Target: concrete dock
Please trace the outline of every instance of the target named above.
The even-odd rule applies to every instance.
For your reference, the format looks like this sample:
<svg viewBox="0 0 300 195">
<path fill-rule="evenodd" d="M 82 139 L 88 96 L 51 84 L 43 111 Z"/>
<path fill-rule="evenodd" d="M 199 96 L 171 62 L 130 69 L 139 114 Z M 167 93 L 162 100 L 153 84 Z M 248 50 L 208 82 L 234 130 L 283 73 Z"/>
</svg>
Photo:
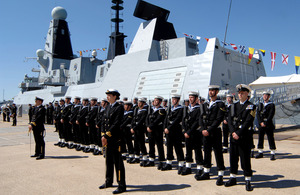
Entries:
<svg viewBox="0 0 300 195">
<path fill-rule="evenodd" d="M 73 149 L 62 148 L 52 145 L 58 141 L 58 135 L 54 130 L 54 125 L 46 125 L 46 155 L 45 159 L 39 161 L 29 156 L 34 154 L 34 142 L 33 135 L 28 135 L 28 120 L 26 116 L 22 118 L 18 118 L 18 127 L 11 126 L 12 123 L 4 122 L 0 121 L 0 194 L 73 194 L 110 194 L 116 189 L 117 185 L 115 180 L 113 188 L 101 190 L 97 188 L 105 182 L 105 162 L 103 156 L 95 156 L 90 153 L 77 152 Z M 136 164 L 128 164 L 125 162 L 127 190 L 124 194 L 233 194 L 247 194 L 251 193 L 260 194 L 300 194 L 300 127 L 281 125 L 277 125 L 275 136 L 277 148 L 276 161 L 270 161 L 269 149 L 267 140 L 265 140 L 265 148 L 266 152 L 263 159 L 252 159 L 252 168 L 254 172 L 252 182 L 254 189 L 252 192 L 245 191 L 244 180 L 243 174 L 240 168 L 238 179 L 238 185 L 232 187 L 216 186 L 217 171 L 215 165 L 215 160 L 213 154 L 213 165 L 211 179 L 207 181 L 195 181 L 194 174 L 185 176 L 177 175 L 176 164 L 173 164 L 173 170 L 169 171 L 160 171 L 155 167 L 151 167 L 143 168 Z M 229 155 L 227 152 L 224 156 L 226 170 L 224 180 L 227 181 L 229 177 Z M 254 141 L 257 146 L 257 134 Z M 197 169 L 194 164 L 193 169 Z"/>
</svg>

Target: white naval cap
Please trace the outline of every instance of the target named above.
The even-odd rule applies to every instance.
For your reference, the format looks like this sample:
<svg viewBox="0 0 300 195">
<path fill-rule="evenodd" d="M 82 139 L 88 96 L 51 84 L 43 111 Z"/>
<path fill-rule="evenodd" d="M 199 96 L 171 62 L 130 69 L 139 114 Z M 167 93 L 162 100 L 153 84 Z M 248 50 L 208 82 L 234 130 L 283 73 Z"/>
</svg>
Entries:
<svg viewBox="0 0 300 195">
<path fill-rule="evenodd" d="M 114 89 L 109 89 L 104 93 L 108 94 L 112 94 L 115 95 L 120 96 L 120 92 L 119 94 L 118 90 Z"/>
<path fill-rule="evenodd" d="M 265 91 L 264 90 L 263 95 L 265 94 L 269 95 L 273 94 L 272 91 L 267 90 L 269 91 Z"/>
<path fill-rule="evenodd" d="M 244 91 L 251 92 L 251 88 L 247 85 L 243 84 L 238 84 L 236 87 L 237 91 L 239 92 L 240 91 Z"/>
<path fill-rule="evenodd" d="M 155 99 L 159 99 L 161 102 L 164 98 L 162 96 L 158 96 L 158 95 L 153 98 Z"/>
<path fill-rule="evenodd" d="M 220 86 L 216 85 L 209 85 L 208 88 L 210 90 L 215 90 L 213 89 L 218 90 L 219 90 Z"/>
<path fill-rule="evenodd" d="M 139 98 L 138 101 L 143 102 L 145 102 L 146 104 L 147 99 L 143 97 L 141 98 Z"/>
<path fill-rule="evenodd" d="M 188 94 L 190 95 L 188 96 L 194 96 L 198 97 L 199 95 L 199 93 L 194 91 L 190 91 Z"/>
<path fill-rule="evenodd" d="M 132 102 L 130 101 L 124 101 L 124 104 L 127 105 L 132 105 Z"/>
<path fill-rule="evenodd" d="M 230 97 L 233 98 L 233 95 L 231 94 L 227 94 L 226 97 Z"/>
<path fill-rule="evenodd" d="M 90 101 L 97 101 L 98 99 L 99 98 L 93 97 L 91 97 Z"/>
<path fill-rule="evenodd" d="M 102 98 L 101 101 L 105 101 L 108 102 L 107 98 Z"/>
<path fill-rule="evenodd" d="M 171 94 L 171 98 L 175 98 L 180 99 L 181 95 L 177 94 Z"/>
</svg>

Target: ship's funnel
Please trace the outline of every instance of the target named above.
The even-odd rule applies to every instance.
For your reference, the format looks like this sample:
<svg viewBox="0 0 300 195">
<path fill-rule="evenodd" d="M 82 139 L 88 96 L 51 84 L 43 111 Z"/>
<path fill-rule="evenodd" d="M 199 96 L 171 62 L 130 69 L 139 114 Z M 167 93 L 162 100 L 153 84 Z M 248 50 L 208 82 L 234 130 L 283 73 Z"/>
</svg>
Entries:
<svg viewBox="0 0 300 195">
<path fill-rule="evenodd" d="M 68 59 L 73 59 L 73 54 L 70 37 L 68 26 L 68 24 L 65 20 L 67 17 L 67 13 L 65 9 L 61 7 L 55 7 L 52 11 L 51 15 L 53 19 L 51 20 L 50 25 L 47 36 L 45 47 L 45 51 L 50 54 L 51 54 L 53 58 Z"/>
</svg>

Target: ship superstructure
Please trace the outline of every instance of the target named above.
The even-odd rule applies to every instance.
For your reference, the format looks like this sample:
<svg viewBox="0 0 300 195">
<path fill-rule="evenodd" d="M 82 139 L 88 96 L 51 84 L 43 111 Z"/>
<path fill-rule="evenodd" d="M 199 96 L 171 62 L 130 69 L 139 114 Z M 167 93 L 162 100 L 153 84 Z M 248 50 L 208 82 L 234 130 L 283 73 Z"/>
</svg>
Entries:
<svg viewBox="0 0 300 195">
<path fill-rule="evenodd" d="M 248 64 L 248 56 L 239 52 L 227 49 L 221 46 L 218 38 L 213 38 L 209 39 L 205 51 L 200 54 L 196 40 L 186 37 L 177 37 L 173 24 L 168 21 L 169 11 L 141 0 L 139 0 L 134 13 L 135 16 L 144 20 L 140 25 L 134 38 L 127 54 L 122 54 L 109 57 L 105 60 L 101 60 L 97 58 L 96 52 L 93 52 L 93 57 L 77 57 L 68 53 L 61 56 L 59 50 L 55 50 L 53 44 L 57 44 L 58 38 L 58 33 L 65 35 L 69 35 L 67 23 L 60 21 L 65 21 L 66 17 L 66 11 L 62 8 L 54 8 L 52 12 L 53 19 L 50 23 L 50 27 L 48 32 L 45 49 L 37 51 L 37 60 L 41 66 L 38 81 L 42 89 L 20 92 L 15 98 L 16 104 L 25 104 L 32 103 L 36 95 L 41 96 L 45 99 L 45 102 L 51 102 L 59 99 L 65 96 L 98 97 L 104 97 L 105 91 L 110 88 L 115 88 L 119 90 L 122 95 L 130 98 L 137 97 L 144 97 L 152 99 L 156 95 L 160 95 L 168 99 L 172 93 L 181 94 L 183 98 L 191 90 L 198 91 L 202 97 L 206 97 L 208 92 L 207 86 L 211 84 L 216 84 L 221 86 L 222 90 L 226 92 L 235 91 L 235 86 L 239 83 L 249 83 L 266 74 L 260 54 L 255 54 L 250 64 Z M 111 41 L 117 39 L 112 32 Z M 65 24 L 63 28 L 58 27 L 60 23 Z M 120 36 L 124 39 L 125 35 L 122 32 Z M 55 17 L 53 13 L 59 15 Z M 122 9 L 114 7 L 117 10 Z"/>
</svg>

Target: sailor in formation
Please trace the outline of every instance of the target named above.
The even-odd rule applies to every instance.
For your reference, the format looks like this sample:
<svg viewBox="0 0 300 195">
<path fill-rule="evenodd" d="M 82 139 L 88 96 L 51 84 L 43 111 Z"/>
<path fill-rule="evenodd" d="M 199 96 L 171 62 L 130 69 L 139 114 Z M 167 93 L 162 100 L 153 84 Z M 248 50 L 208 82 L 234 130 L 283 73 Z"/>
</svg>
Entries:
<svg viewBox="0 0 300 195">
<path fill-rule="evenodd" d="M 79 125 L 79 131 L 81 135 L 80 138 L 80 145 L 75 149 L 78 151 L 83 150 L 81 151 L 87 150 L 89 143 L 89 139 L 88 128 L 86 125 L 86 117 L 88 113 L 89 109 L 89 99 L 87 98 L 83 98 L 82 103 L 82 105 L 79 110 L 76 121 L 76 124 Z"/>
<path fill-rule="evenodd" d="M 228 151 L 228 142 L 229 144 L 228 139 L 229 132 L 228 123 L 228 114 L 230 107 L 233 103 L 233 95 L 231 94 L 227 94 L 226 97 L 226 111 L 224 115 L 224 119 L 222 124 L 223 138 L 223 153 L 227 153 Z"/>
<path fill-rule="evenodd" d="M 146 105 L 146 101 L 148 101 L 144 98 L 140 98 L 138 101 L 138 108 L 134 109 L 133 118 L 131 125 L 131 132 L 134 136 L 134 151 L 135 155 L 134 159 L 130 159 L 130 163 L 140 163 L 140 167 L 141 166 L 145 166 L 147 162 L 147 152 L 145 142 L 145 134 L 147 129 L 146 124 L 147 113 L 148 111 L 147 109 L 149 105 Z M 140 162 L 140 154 L 142 154 L 142 161 Z"/>
<path fill-rule="evenodd" d="M 29 128 L 29 132 L 33 131 L 35 143 L 36 143 L 35 148 L 35 154 L 30 157 L 36 157 L 36 160 L 39 160 L 44 158 L 45 156 L 45 148 L 44 133 L 45 129 L 44 125 L 45 121 L 45 113 L 46 111 L 43 105 L 42 104 L 44 100 L 42 98 L 38 97 L 36 97 L 35 100 L 35 107 L 33 111 L 32 121 L 30 123 L 28 127 Z"/>
<path fill-rule="evenodd" d="M 94 152 L 95 145 L 97 145 L 97 141 L 96 137 L 97 133 L 96 126 L 96 121 L 95 121 L 97 116 L 98 110 L 97 102 L 97 98 L 93 97 L 90 101 L 90 106 L 89 111 L 86 117 L 86 125 L 88 128 L 89 135 L 90 147 L 87 148 L 83 151 L 86 152 Z"/>
<path fill-rule="evenodd" d="M 17 109 L 16 104 L 13 103 L 12 105 L 11 112 L 11 116 L 13 120 L 13 122 L 12 126 L 16 126 L 17 124 Z"/>
<path fill-rule="evenodd" d="M 80 125 L 76 124 L 77 116 L 82 105 L 81 104 L 81 98 L 77 96 L 74 99 L 74 103 L 72 109 L 71 107 L 70 122 L 71 126 L 72 124 L 71 136 L 70 140 L 71 142 L 70 146 L 68 148 L 70 149 L 77 148 L 77 144 L 79 144 L 79 140 L 81 135 L 80 134 L 79 126 Z"/>
<path fill-rule="evenodd" d="M 126 191 L 125 170 L 121 154 L 121 150 L 122 134 L 120 126 L 124 115 L 124 107 L 115 101 L 119 100 L 120 94 L 117 90 L 113 89 L 106 90 L 107 98 L 108 102 L 110 103 L 105 110 L 103 116 L 103 120 L 101 132 L 102 132 L 102 145 L 106 147 L 106 179 L 104 184 L 98 188 L 103 189 L 110 187 L 112 187 L 113 181 L 114 168 L 115 168 L 117 179 L 118 184 L 118 188 L 112 194 L 118 194 Z"/>
<path fill-rule="evenodd" d="M 242 170 L 243 168 L 246 184 L 246 191 L 252 191 L 253 189 L 251 185 L 251 178 L 253 173 L 251 167 L 251 157 L 250 159 L 251 150 L 252 136 L 251 127 L 253 123 L 256 112 L 256 106 L 251 103 L 248 99 L 248 95 L 251 90 L 249 86 L 242 84 L 236 86 L 238 93 L 239 101 L 232 105 L 228 115 L 228 124 L 230 132 L 230 177 L 229 181 L 225 182 L 225 187 L 236 185 L 236 176 L 238 172 L 238 162 L 240 157 L 241 164 Z"/>
<path fill-rule="evenodd" d="M 224 102 L 218 99 L 217 95 L 219 91 L 219 86 L 215 85 L 209 85 L 209 93 L 210 101 L 200 105 L 200 118 L 199 122 L 200 130 L 203 136 L 204 154 L 204 173 L 200 176 L 195 176 L 196 180 L 205 180 L 210 179 L 211 157 L 212 149 L 214 150 L 218 171 L 218 178 L 216 184 L 219 185 L 223 185 L 223 177 L 225 169 L 223 156 L 222 149 L 222 132 L 220 127 L 219 127 L 224 118 L 225 111 L 226 111 Z"/>
<path fill-rule="evenodd" d="M 134 155 L 134 150 L 132 140 L 132 134 L 130 130 L 133 117 L 132 102 L 130 101 L 125 101 L 124 104 L 124 112 L 123 119 L 121 123 L 121 128 L 123 136 L 122 143 L 122 156 L 123 160 L 127 160 L 127 162 L 129 162 L 133 159 Z M 127 157 L 127 153 L 128 155 L 128 160 Z"/>
<path fill-rule="evenodd" d="M 70 118 L 69 118 L 71 113 L 71 109 L 73 105 L 71 102 L 71 98 L 70 96 L 66 96 L 65 99 L 65 103 L 61 110 L 61 122 L 63 125 L 62 131 L 63 129 L 62 136 L 62 144 L 59 146 L 64 147 L 69 147 L 71 143 L 70 141 L 70 137 L 68 136 L 71 136 L 72 127 L 70 123 Z"/>
<path fill-rule="evenodd" d="M 271 95 L 270 92 L 266 91 L 264 92 L 263 93 L 263 98 L 264 102 L 263 103 L 259 103 L 257 111 L 257 117 L 259 125 L 259 135 L 258 144 L 257 148 L 259 153 L 254 157 L 257 158 L 263 158 L 264 135 L 267 134 L 268 141 L 270 150 L 271 150 L 271 155 L 270 160 L 275 160 L 275 153 L 276 147 L 274 138 L 274 134 L 275 126 L 273 122 L 273 118 L 275 114 L 275 105 L 269 100 Z"/>
<path fill-rule="evenodd" d="M 165 161 L 165 157 L 163 143 L 163 125 L 165 118 L 166 114 L 166 110 L 161 105 L 163 98 L 164 97 L 159 96 L 155 96 L 154 101 L 154 106 L 151 110 L 147 117 L 149 118 L 146 121 L 148 135 L 149 141 L 149 158 L 147 164 L 144 166 L 154 166 L 155 154 L 155 145 L 157 146 L 158 154 L 158 159 L 159 163 L 157 168 L 160 170 L 161 169 L 163 165 L 163 161 Z"/>
<path fill-rule="evenodd" d="M 198 100 L 199 93 L 191 91 L 190 93 L 189 91 L 189 101 L 190 105 L 184 110 L 183 117 L 182 125 L 183 131 L 182 129 L 185 139 L 186 152 L 185 163 L 186 161 L 185 166 L 182 170 L 179 166 L 178 174 L 185 175 L 191 174 L 192 173 L 191 168 L 191 166 L 193 162 L 193 157 L 192 153 L 194 149 L 195 153 L 195 157 L 197 166 L 197 169 L 195 177 L 197 177 L 201 175 L 203 171 L 203 166 L 202 143 L 202 135 L 198 128 L 199 127 L 200 107 L 198 103 L 197 104 Z"/>
<path fill-rule="evenodd" d="M 166 134 L 167 148 L 167 161 L 165 165 L 163 166 L 161 170 L 163 171 L 172 169 L 172 160 L 174 160 L 173 149 L 174 148 L 176 153 L 178 164 L 178 171 L 182 171 L 184 163 L 184 156 L 182 146 L 182 128 L 181 124 L 183 115 L 183 108 L 184 107 L 179 104 L 180 100 L 180 95 L 176 94 L 172 94 L 172 106 L 171 110 L 168 109 L 164 124 L 164 133 Z"/>
</svg>

